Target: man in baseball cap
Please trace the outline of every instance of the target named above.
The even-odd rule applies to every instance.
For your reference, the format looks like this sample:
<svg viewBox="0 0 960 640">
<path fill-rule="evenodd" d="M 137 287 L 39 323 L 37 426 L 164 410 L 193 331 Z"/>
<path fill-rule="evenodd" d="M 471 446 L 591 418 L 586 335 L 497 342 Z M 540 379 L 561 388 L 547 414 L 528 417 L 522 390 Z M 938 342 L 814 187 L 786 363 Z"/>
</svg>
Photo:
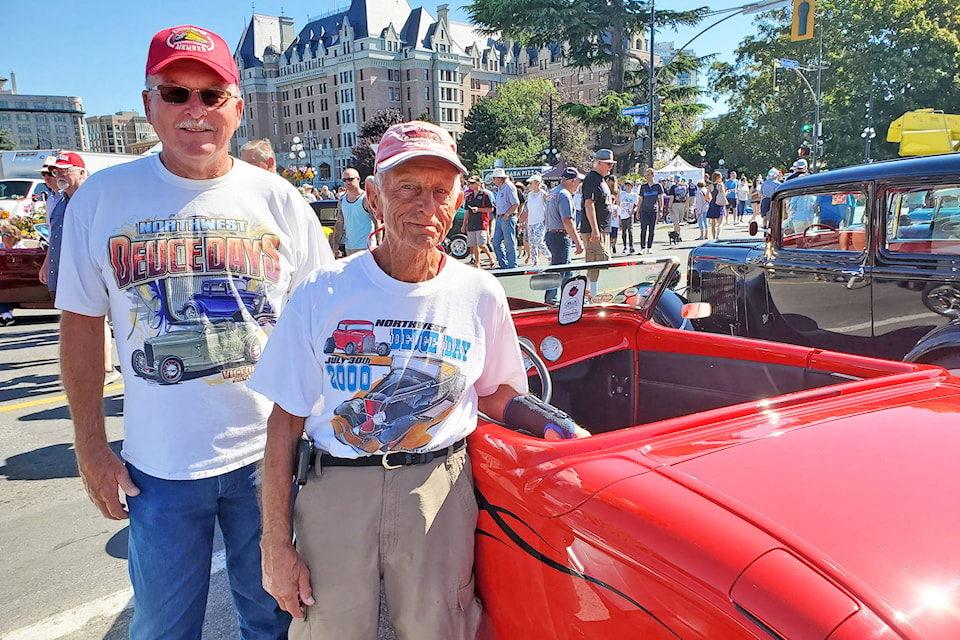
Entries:
<svg viewBox="0 0 960 640">
<path fill-rule="evenodd" d="M 416 158 L 434 157 L 445 161 L 454 167 L 462 174 L 466 174 L 467 170 L 458 157 L 456 144 L 449 132 L 431 123 L 419 121 L 412 121 L 392 126 L 385 132 L 376 148 L 375 174 L 386 171 L 406 161 Z"/>
<path fill-rule="evenodd" d="M 74 167 L 85 169 L 85 164 L 82 158 L 79 154 L 72 152 L 64 152 L 57 155 L 54 159 L 52 166 L 57 168 L 68 169 Z"/>
<path fill-rule="evenodd" d="M 129 636 L 140 639 L 200 638 L 203 625 L 215 528 L 218 524 L 228 550 L 226 566 L 238 614 L 239 637 L 245 640 L 284 638 L 291 618 L 262 586 L 260 536 L 273 525 L 261 522 L 258 491 L 270 404 L 246 385 L 272 325 L 303 279 L 333 258 L 319 222 L 306 201 L 287 180 L 229 156 L 230 141 L 240 124 L 243 106 L 237 86 L 238 74 L 229 47 L 213 32 L 194 26 L 179 26 L 157 32 L 149 46 L 142 97 L 147 117 L 162 143 L 162 153 L 98 171 L 72 199 L 65 224 L 60 286 L 62 377 L 74 419 L 78 467 L 91 500 L 109 519 L 129 519 L 129 571 L 135 598 Z M 118 350 L 124 363 L 125 407 L 122 461 L 111 449 L 103 431 L 102 404 L 95 353 L 104 344 L 90 337 L 111 308 Z M 192 327 L 201 347 L 205 331 L 221 332 L 232 346 L 185 361 L 161 346 L 176 330 Z M 232 307 L 225 312 L 201 304 L 213 283 Z M 56 168 L 76 161 L 69 153 Z"/>
<path fill-rule="evenodd" d="M 390 127 L 377 147 L 373 180 L 366 184 L 367 198 L 384 228 L 383 244 L 340 261 L 336 268 L 323 269 L 299 289 L 275 328 L 249 385 L 276 403 L 268 431 L 263 487 L 265 584 L 284 609 L 292 613 L 291 638 L 371 638 L 376 635 L 381 576 L 396 637 L 431 640 L 474 639 L 481 616 L 480 602 L 462 587 L 471 583 L 476 517 L 469 460 L 464 439 L 476 426 L 477 409 L 519 427 L 507 405 L 523 406 L 527 383 L 505 294 L 490 275 L 447 257 L 438 246 L 451 226 L 462 199 L 460 178 L 463 168 L 451 137 L 434 125 L 412 121 Z M 389 366 L 389 377 L 361 392 L 339 384 L 326 372 L 331 357 L 355 367 L 330 335 L 341 323 L 369 327 L 372 335 L 347 350 Z M 430 416 L 379 392 L 422 378 L 426 367 L 452 379 L 446 410 Z M 321 477 L 298 496 L 295 522 L 296 548 L 290 540 L 289 497 L 292 462 L 290 454 L 304 430 L 314 444 Z M 376 419 L 364 414 L 363 403 L 378 402 L 373 397 L 383 398 Z M 526 426 L 529 432 L 544 434 L 544 421 Z M 571 426 L 563 435 L 584 435 Z M 304 621 L 302 606 L 310 607 Z"/>
<path fill-rule="evenodd" d="M 149 49 L 145 73 L 149 77 L 157 74 L 174 62 L 180 60 L 192 60 L 202 63 L 215 72 L 226 84 L 239 85 L 239 73 L 234 59 L 228 46 L 220 36 L 212 32 L 191 25 L 183 25 L 162 30 L 154 35 Z"/>
<path fill-rule="evenodd" d="M 806 160 L 801 158 L 794 163 L 791 168 L 791 173 L 786 176 L 783 180 L 790 180 L 799 177 L 804 176 L 808 174 L 808 164 Z"/>
<path fill-rule="evenodd" d="M 545 241 L 550 254 L 550 265 L 566 265 L 570 259 L 571 242 L 575 247 L 575 253 L 579 256 L 583 251 L 583 245 L 576 230 L 575 221 L 576 213 L 573 196 L 585 176 L 574 167 L 566 167 L 560 175 L 560 184 L 551 190 L 546 200 L 545 223 Z M 545 303 L 556 304 L 559 289 L 547 289 L 545 293 Z M 565 280 L 570 274 L 565 272 L 563 276 Z"/>
</svg>

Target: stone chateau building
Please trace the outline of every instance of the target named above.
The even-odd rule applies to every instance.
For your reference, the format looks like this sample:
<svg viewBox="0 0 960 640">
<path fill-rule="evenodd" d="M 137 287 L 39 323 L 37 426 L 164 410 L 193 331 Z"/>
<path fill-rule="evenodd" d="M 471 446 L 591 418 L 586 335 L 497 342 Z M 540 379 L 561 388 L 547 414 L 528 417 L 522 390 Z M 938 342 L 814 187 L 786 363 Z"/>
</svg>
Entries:
<svg viewBox="0 0 960 640">
<path fill-rule="evenodd" d="M 338 182 L 342 171 L 350 162 L 361 124 L 382 110 L 397 109 L 409 120 L 425 113 L 458 138 L 463 131 L 464 121 L 471 106 L 512 78 L 546 78 L 555 84 L 564 101 L 595 102 L 607 86 L 606 68 L 577 69 L 567 66 L 562 45 L 537 50 L 479 34 L 470 24 L 451 21 L 449 5 L 438 5 L 435 18 L 425 8 L 411 8 L 406 0 L 352 0 L 348 9 L 313 18 L 296 34 L 292 18 L 253 14 L 234 53 L 241 73 L 241 89 L 245 102 L 244 119 L 234 141 L 234 151 L 249 139 L 269 138 L 277 152 L 279 165 L 290 164 L 289 152 L 297 137 L 306 157 L 297 164 L 310 164 L 317 169 L 317 184 Z M 636 37 L 630 49 L 643 60 L 648 60 L 647 41 Z"/>
</svg>

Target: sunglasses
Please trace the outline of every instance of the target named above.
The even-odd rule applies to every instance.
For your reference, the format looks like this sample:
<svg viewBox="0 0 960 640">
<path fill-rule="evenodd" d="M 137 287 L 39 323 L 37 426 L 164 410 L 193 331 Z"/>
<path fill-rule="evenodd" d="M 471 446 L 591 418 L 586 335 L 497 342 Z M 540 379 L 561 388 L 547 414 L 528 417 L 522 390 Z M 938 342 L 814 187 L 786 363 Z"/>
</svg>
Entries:
<svg viewBox="0 0 960 640">
<path fill-rule="evenodd" d="M 357 177 L 351 177 L 349 178 L 343 178 L 343 181 L 346 182 L 354 181 L 360 179 Z"/>
<path fill-rule="evenodd" d="M 52 172 L 48 171 L 44 171 L 40 174 L 44 177 L 52 177 L 54 174 Z"/>
<path fill-rule="evenodd" d="M 2 237 L 6 238 L 10 237 L 14 237 L 14 235 L 10 233 L 4 233 L 3 232 Z"/>
<path fill-rule="evenodd" d="M 147 90 L 150 91 L 157 91 L 164 102 L 172 104 L 183 104 L 187 103 L 193 93 L 197 93 L 201 101 L 206 107 L 217 108 L 221 107 L 228 99 L 235 97 L 232 93 L 226 90 L 212 89 L 192 89 L 176 85 L 158 85 Z"/>
</svg>

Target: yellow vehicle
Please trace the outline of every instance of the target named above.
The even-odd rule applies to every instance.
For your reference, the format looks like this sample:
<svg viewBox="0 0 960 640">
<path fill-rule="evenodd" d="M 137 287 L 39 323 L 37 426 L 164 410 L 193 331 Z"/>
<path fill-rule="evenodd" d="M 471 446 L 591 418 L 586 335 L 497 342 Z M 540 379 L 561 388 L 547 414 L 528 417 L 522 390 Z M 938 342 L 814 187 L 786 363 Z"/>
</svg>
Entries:
<svg viewBox="0 0 960 640">
<path fill-rule="evenodd" d="M 889 127 L 886 141 L 900 144 L 899 156 L 910 156 L 933 155 L 960 151 L 960 115 L 949 114 L 933 109 L 921 109 L 906 113 L 892 122 Z"/>
</svg>

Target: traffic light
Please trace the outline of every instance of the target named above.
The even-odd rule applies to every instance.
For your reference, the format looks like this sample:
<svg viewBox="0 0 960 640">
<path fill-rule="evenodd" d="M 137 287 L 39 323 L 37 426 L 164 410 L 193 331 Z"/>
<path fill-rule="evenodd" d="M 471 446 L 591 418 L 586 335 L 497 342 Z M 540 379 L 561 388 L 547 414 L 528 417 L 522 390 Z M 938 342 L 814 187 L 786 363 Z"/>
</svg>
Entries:
<svg viewBox="0 0 960 640">
<path fill-rule="evenodd" d="M 803 142 L 798 150 L 798 156 L 803 157 L 807 157 L 811 156 L 812 148 L 805 142 Z"/>
<path fill-rule="evenodd" d="M 814 34 L 815 17 L 815 0 L 793 0 L 792 22 L 791 29 L 791 41 L 800 41 L 812 39 Z"/>
<path fill-rule="evenodd" d="M 654 112 L 651 120 L 655 122 L 659 120 L 662 114 L 664 106 L 664 98 L 662 97 L 656 96 L 653 104 Z"/>
<path fill-rule="evenodd" d="M 779 91 L 784 79 L 784 68 L 780 66 L 779 62 L 775 60 L 774 65 L 774 74 L 773 87 L 774 91 Z"/>
</svg>

